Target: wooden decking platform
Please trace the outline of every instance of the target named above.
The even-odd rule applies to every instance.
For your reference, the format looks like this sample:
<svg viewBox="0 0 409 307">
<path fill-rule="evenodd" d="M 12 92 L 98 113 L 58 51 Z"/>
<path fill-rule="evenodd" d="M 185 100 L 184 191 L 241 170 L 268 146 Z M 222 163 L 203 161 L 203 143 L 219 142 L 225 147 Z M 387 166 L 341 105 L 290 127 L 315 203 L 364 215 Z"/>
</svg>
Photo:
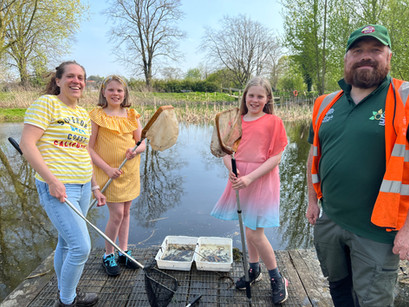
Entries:
<svg viewBox="0 0 409 307">
<path fill-rule="evenodd" d="M 252 286 L 252 299 L 250 304 L 244 291 L 235 290 L 234 281 L 243 274 L 243 266 L 241 262 L 234 262 L 230 272 L 220 272 L 198 271 L 194 264 L 189 272 L 168 270 L 163 270 L 177 279 L 179 286 L 169 306 L 185 306 L 197 295 L 202 294 L 201 300 L 194 306 L 213 306 L 218 307 L 237 306 L 274 306 L 271 302 L 271 292 L 266 268 L 262 265 L 263 280 Z M 91 252 L 79 284 L 80 288 L 87 292 L 96 292 L 99 296 L 98 306 L 114 307 L 121 306 L 149 306 L 148 299 L 145 292 L 144 273 L 141 269 L 134 270 L 124 269 L 119 277 L 108 277 L 102 267 L 101 262 L 102 249 L 96 249 Z M 289 280 L 288 299 L 282 306 L 333 306 L 330 296 L 326 279 L 322 276 L 318 261 L 314 250 L 290 250 L 288 251 L 276 251 L 278 266 L 285 277 Z M 53 266 L 53 253 L 21 283 L 4 301 L 0 303 L 0 307 L 17 307 L 33 306 L 42 307 L 53 306 L 57 296 L 57 284 Z M 407 261 L 400 261 L 399 281 L 395 290 L 396 297 L 395 302 L 396 307 L 409 306 L 409 269 Z M 131 248 L 135 259 L 145 265 L 153 260 L 159 246 L 144 249 L 138 248 Z"/>
<path fill-rule="evenodd" d="M 183 271 L 163 270 L 178 279 L 179 287 L 169 306 L 185 306 L 197 295 L 202 294 L 201 300 L 194 306 L 272 306 L 270 286 L 266 269 L 262 264 L 263 279 L 252 287 L 252 294 L 251 305 L 244 292 L 236 290 L 234 286 L 234 281 L 243 274 L 243 267 L 241 262 L 234 262 L 231 272 L 213 272 L 197 270 L 194 263 L 191 270 L 187 272 Z M 99 294 L 99 301 L 97 306 L 150 306 L 145 292 L 144 273 L 141 269 L 134 270 L 124 269 L 119 277 L 108 277 L 101 265 L 101 256 L 104 252 L 100 249 L 94 249 L 87 262 L 79 284 L 80 288 L 87 292 L 95 292 Z M 326 281 L 321 273 L 314 250 L 291 250 L 289 251 L 277 251 L 276 255 L 279 267 L 285 277 L 289 280 L 288 299 L 282 306 L 333 306 Z M 27 279 L 2 302 L 1 307 L 18 306 L 39 306 L 44 307 L 53 305 L 56 299 L 57 291 L 56 278 L 53 269 L 53 255 L 49 256 Z M 159 247 L 152 247 L 145 249 L 132 248 L 132 253 L 137 260 L 144 264 L 152 260 Z"/>
</svg>

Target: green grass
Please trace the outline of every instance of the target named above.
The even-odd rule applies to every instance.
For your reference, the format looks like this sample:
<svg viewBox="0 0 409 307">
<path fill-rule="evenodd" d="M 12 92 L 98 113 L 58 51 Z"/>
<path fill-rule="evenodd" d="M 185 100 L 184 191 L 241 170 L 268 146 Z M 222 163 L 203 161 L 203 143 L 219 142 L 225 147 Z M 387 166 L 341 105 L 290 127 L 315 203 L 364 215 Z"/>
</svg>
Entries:
<svg viewBox="0 0 409 307">
<path fill-rule="evenodd" d="M 237 101 L 237 98 L 227 95 L 229 94 L 216 92 L 214 93 L 193 92 L 181 93 L 163 93 L 153 92 L 155 93 L 149 92 L 137 92 L 131 91 L 130 95 L 136 97 L 140 99 L 144 99 L 151 100 L 153 99 L 170 101 L 177 102 L 232 102 Z"/>
<path fill-rule="evenodd" d="M 27 110 L 24 108 L 11 108 L 4 109 L 6 108 L 0 108 L 0 122 L 19 122 L 23 121 L 25 112 Z"/>
</svg>

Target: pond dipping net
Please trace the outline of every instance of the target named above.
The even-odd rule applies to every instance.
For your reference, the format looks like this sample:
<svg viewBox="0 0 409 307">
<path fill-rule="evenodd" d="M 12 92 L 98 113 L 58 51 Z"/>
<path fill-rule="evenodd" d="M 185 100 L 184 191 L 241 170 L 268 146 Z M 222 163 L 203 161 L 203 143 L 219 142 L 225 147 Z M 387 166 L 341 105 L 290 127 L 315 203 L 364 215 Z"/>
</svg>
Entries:
<svg viewBox="0 0 409 307">
<path fill-rule="evenodd" d="M 150 141 L 150 145 L 154 150 L 161 151 L 168 149 L 176 143 L 178 135 L 178 122 L 175 111 L 173 106 L 167 105 L 169 106 L 163 106 L 158 109 L 146 125 L 142 131 L 142 138 L 146 138 Z"/>
<path fill-rule="evenodd" d="M 151 307 L 163 307 L 168 306 L 172 299 L 178 287 L 178 283 L 176 279 L 162 271 L 159 270 L 152 266 L 144 268 L 145 274 L 145 288 L 148 298 Z"/>
<path fill-rule="evenodd" d="M 241 123 L 241 117 L 239 108 L 236 108 L 224 111 L 217 114 L 215 118 L 215 125 L 211 141 L 210 148 L 213 155 L 217 157 L 222 157 L 227 154 L 231 154 L 236 151 L 239 142 L 242 134 Z"/>
</svg>

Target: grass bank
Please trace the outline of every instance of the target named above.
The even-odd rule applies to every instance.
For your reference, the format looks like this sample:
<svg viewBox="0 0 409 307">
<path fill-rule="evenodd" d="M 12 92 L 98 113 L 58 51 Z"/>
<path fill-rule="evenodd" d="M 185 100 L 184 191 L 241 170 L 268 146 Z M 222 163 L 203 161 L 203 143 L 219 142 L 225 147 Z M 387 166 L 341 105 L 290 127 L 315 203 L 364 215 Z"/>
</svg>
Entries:
<svg viewBox="0 0 409 307">
<path fill-rule="evenodd" d="M 133 92 L 130 93 L 130 98 L 132 105 L 145 119 L 149 119 L 157 108 L 163 105 L 170 105 L 174 106 L 179 120 L 185 122 L 194 123 L 212 121 L 217 113 L 224 110 L 239 106 L 238 98 L 230 96 L 224 93 L 200 93 L 196 92 L 182 93 L 165 93 Z M 23 121 L 25 110 L 42 93 L 33 91 L 17 91 L 13 92 L 0 93 L 0 122 L 16 122 Z M 290 103 L 275 107 L 275 113 L 285 121 L 310 120 L 312 107 L 308 105 L 301 105 Z M 86 91 L 83 98 L 80 101 L 80 105 L 84 107 L 88 110 L 94 108 L 98 100 L 98 91 Z"/>
</svg>

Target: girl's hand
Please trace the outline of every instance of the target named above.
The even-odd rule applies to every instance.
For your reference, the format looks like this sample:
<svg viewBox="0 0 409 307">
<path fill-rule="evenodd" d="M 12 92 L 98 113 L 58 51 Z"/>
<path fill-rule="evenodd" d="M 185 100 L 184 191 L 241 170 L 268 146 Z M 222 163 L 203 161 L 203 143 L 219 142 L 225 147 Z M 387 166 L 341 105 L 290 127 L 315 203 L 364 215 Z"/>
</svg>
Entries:
<svg viewBox="0 0 409 307">
<path fill-rule="evenodd" d="M 134 148 L 129 148 L 126 152 L 126 158 L 129 160 L 133 159 L 137 154 L 136 151 L 131 150 Z"/>
<path fill-rule="evenodd" d="M 252 182 L 251 178 L 248 177 L 248 176 L 245 176 L 241 177 L 236 177 L 232 182 L 232 186 L 234 190 L 239 190 L 245 188 L 251 184 Z"/>
<path fill-rule="evenodd" d="M 94 190 L 93 193 L 96 200 L 97 198 L 97 207 L 100 207 L 105 205 L 106 203 L 106 198 L 101 192 L 98 188 L 97 190 Z"/>
<path fill-rule="evenodd" d="M 232 183 L 236 182 L 239 176 L 240 176 L 240 172 L 237 168 L 237 176 L 235 175 L 233 171 L 230 170 L 229 175 L 229 179 Z"/>
<path fill-rule="evenodd" d="M 66 197 L 67 199 L 66 189 L 64 185 L 61 181 L 58 180 L 50 184 L 49 185 L 49 189 L 50 195 L 55 197 L 60 200 L 59 201 L 63 203 L 65 200 Z"/>
<path fill-rule="evenodd" d="M 114 179 L 119 177 L 122 173 L 122 171 L 117 168 L 112 168 L 110 167 L 106 173 L 110 179 L 111 178 Z"/>
</svg>

